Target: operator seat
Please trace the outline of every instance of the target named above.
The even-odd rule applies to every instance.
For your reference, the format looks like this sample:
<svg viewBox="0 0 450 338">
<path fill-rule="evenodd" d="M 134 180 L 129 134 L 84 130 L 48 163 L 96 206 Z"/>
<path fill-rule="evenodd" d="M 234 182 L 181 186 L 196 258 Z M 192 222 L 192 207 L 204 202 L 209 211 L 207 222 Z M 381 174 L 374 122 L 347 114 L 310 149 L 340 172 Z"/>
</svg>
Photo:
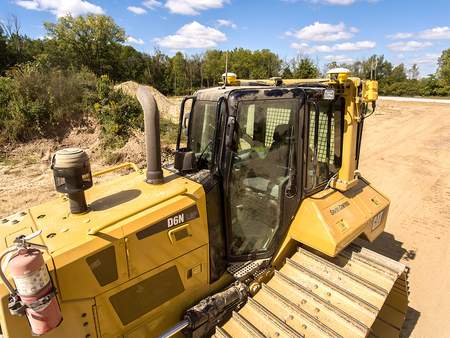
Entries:
<svg viewBox="0 0 450 338">
<path fill-rule="evenodd" d="M 291 128 L 289 124 L 281 124 L 276 126 L 273 135 L 273 142 L 265 159 L 266 165 L 266 172 L 271 181 L 277 180 L 278 178 L 287 176 L 288 165 L 289 151 L 289 146 L 290 128 Z"/>
</svg>

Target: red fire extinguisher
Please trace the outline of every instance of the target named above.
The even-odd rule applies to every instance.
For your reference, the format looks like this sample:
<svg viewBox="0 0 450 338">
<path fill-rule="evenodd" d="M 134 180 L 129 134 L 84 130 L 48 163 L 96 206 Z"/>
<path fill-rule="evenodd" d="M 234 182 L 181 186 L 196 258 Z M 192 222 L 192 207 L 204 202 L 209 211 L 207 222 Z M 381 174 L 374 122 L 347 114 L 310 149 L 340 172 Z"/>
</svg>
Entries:
<svg viewBox="0 0 450 338">
<path fill-rule="evenodd" d="M 49 332 L 58 326 L 62 321 L 62 313 L 56 295 L 56 291 L 44 261 L 42 251 L 47 249 L 45 246 L 27 242 L 33 238 L 41 234 L 41 230 L 28 236 L 20 236 L 14 241 L 14 245 L 6 250 L 0 257 L 0 262 L 6 257 L 5 263 L 2 266 L 0 276 L 3 282 L 10 292 L 9 303 L 9 309 L 11 314 L 20 316 L 25 315 L 28 319 L 33 335 L 42 335 Z M 16 286 L 15 290 L 5 275 L 6 269 L 9 269 L 12 278 Z"/>
</svg>

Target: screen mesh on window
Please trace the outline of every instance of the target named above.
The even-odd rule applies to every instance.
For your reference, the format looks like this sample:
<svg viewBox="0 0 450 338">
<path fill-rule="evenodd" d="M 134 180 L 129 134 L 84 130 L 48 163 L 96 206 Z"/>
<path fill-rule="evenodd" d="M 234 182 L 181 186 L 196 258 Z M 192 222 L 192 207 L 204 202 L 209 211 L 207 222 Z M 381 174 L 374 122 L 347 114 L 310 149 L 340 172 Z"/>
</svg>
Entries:
<svg viewBox="0 0 450 338">
<path fill-rule="evenodd" d="M 308 126 L 307 172 L 306 189 L 310 190 L 328 181 L 339 169 L 341 165 L 342 138 L 343 118 L 343 108 L 341 101 L 333 102 L 322 101 L 317 105 L 318 111 L 316 111 L 316 106 L 312 104 L 309 106 Z"/>
<path fill-rule="evenodd" d="M 288 124 L 290 119 L 291 109 L 280 108 L 269 107 L 267 110 L 267 120 L 266 124 L 265 143 L 265 147 L 270 147 L 273 141 L 273 136 L 276 126 L 284 124 Z"/>
<path fill-rule="evenodd" d="M 329 156 L 328 163 L 333 165 L 334 157 L 334 124 L 334 116 L 330 116 L 332 121 L 329 121 L 329 115 L 327 112 L 321 111 L 318 117 L 319 117 L 317 153 L 317 160 L 320 162 L 327 163 L 327 156 Z M 315 127 L 316 119 L 316 112 L 311 110 L 310 117 L 309 140 L 309 146 L 314 150 Z M 330 137 L 328 137 L 328 129 L 330 126 Z M 329 146 L 329 153 L 326 151 Z M 326 144 L 329 140 L 329 145 Z"/>
</svg>

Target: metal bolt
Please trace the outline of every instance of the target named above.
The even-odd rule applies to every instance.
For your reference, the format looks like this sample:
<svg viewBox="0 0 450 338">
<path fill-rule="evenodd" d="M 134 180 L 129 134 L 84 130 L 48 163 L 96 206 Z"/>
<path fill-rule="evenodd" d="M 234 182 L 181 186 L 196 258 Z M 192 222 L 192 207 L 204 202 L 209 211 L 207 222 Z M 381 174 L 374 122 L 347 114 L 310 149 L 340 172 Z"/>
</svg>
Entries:
<svg viewBox="0 0 450 338">
<path fill-rule="evenodd" d="M 14 221 L 13 219 L 11 223 L 14 224 L 16 224 L 20 222 L 16 219 L 14 219 Z"/>
<path fill-rule="evenodd" d="M 2 224 L 4 224 L 8 222 L 9 220 L 5 218 L 6 219 L 2 219 Z"/>
</svg>

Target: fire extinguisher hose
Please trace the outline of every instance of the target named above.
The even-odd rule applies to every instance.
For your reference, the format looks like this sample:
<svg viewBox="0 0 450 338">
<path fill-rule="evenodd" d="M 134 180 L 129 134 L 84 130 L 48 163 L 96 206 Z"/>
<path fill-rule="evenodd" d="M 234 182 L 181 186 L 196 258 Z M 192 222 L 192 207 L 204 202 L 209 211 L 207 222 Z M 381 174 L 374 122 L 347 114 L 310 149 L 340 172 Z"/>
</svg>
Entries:
<svg viewBox="0 0 450 338">
<path fill-rule="evenodd" d="M 7 264 L 1 266 L 0 273 L 0 277 L 2 281 L 7 288 L 11 295 L 14 295 L 16 292 L 14 288 L 9 281 L 5 274 L 5 269 L 6 271 Z M 9 255 L 8 261 L 12 258 L 13 254 L 17 253 L 19 248 L 15 247 L 11 247 L 6 250 L 1 254 L 0 259 L 0 265 L 3 260 L 5 256 Z"/>
</svg>

